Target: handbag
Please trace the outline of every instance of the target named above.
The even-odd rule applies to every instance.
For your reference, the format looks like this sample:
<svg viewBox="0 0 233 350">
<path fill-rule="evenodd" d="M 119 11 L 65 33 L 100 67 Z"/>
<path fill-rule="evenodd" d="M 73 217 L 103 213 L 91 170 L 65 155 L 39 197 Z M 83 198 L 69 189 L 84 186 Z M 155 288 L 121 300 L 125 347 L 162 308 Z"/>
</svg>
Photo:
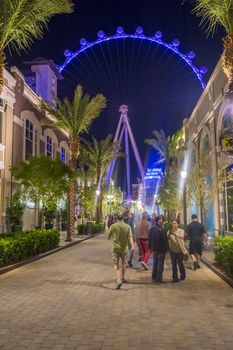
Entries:
<svg viewBox="0 0 233 350">
<path fill-rule="evenodd" d="M 188 261 L 189 257 L 187 253 L 185 255 L 182 251 L 181 255 L 182 253 L 182 257 L 183 261 L 186 261 L 184 262 Z"/>
<path fill-rule="evenodd" d="M 176 236 L 176 241 L 178 246 L 179 246 L 181 250 L 181 254 L 183 261 L 187 262 L 189 258 L 188 253 L 183 253 L 182 248 L 179 241 L 177 237 Z"/>
</svg>

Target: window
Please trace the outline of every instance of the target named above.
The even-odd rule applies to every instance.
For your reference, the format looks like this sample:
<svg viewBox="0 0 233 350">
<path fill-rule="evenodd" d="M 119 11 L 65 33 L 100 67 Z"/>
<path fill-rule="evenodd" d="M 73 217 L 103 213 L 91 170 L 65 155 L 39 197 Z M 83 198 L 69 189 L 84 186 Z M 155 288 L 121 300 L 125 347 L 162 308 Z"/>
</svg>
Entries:
<svg viewBox="0 0 233 350">
<path fill-rule="evenodd" d="M 196 155 L 195 150 L 192 150 L 191 157 L 191 168 L 193 168 L 196 164 Z"/>
<path fill-rule="evenodd" d="M 66 152 L 64 147 L 61 147 L 60 158 L 65 164 L 66 162 Z"/>
<path fill-rule="evenodd" d="M 203 142 L 203 151 L 205 152 L 209 152 L 210 150 L 210 142 L 208 134 L 207 133 L 204 137 Z"/>
<path fill-rule="evenodd" d="M 53 145 L 52 138 L 49 136 L 47 136 L 46 141 L 46 155 L 53 158 Z"/>
<path fill-rule="evenodd" d="M 34 149 L 35 149 L 33 144 L 34 140 L 34 128 L 32 122 L 27 119 L 26 118 L 25 129 L 25 160 L 27 160 L 34 155 Z"/>
</svg>

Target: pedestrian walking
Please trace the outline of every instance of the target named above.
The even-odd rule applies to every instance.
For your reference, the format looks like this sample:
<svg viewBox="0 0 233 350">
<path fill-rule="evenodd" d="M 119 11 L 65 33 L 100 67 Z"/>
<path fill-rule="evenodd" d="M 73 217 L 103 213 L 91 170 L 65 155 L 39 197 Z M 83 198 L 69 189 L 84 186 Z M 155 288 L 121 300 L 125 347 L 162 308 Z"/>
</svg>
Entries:
<svg viewBox="0 0 233 350">
<path fill-rule="evenodd" d="M 184 241 L 184 237 L 185 235 L 184 230 L 178 227 L 178 223 L 176 219 L 172 221 L 172 226 L 171 230 L 169 230 L 167 234 L 168 238 L 170 252 L 172 265 L 172 282 L 178 282 L 181 280 L 185 280 L 186 276 L 185 268 L 183 262 L 183 257 L 187 255 L 187 251 L 185 247 Z M 180 278 L 178 278 L 178 275 L 177 266 L 178 264 L 180 274 Z"/>
<path fill-rule="evenodd" d="M 108 215 L 107 222 L 107 228 L 109 229 L 114 222 L 114 216 L 112 215 Z"/>
<path fill-rule="evenodd" d="M 162 217 L 160 216 L 156 216 L 158 217 L 154 217 L 154 225 L 150 228 L 149 235 L 149 247 L 153 254 L 153 262 L 152 277 L 152 281 L 157 284 L 161 284 L 163 280 L 163 274 L 165 257 L 166 253 L 169 249 L 167 234 L 166 233 L 162 226 Z"/>
<path fill-rule="evenodd" d="M 197 221 L 197 216 L 198 215 L 194 214 L 191 216 L 192 222 L 188 225 L 187 229 L 187 233 L 190 240 L 189 248 L 189 252 L 191 256 L 193 263 L 193 269 L 194 271 L 199 268 L 200 268 L 200 264 L 203 248 L 203 243 L 207 243 L 208 241 L 208 236 L 203 225 Z"/>
<path fill-rule="evenodd" d="M 144 212 L 140 221 L 137 226 L 136 232 L 137 242 L 138 245 L 140 250 L 141 258 L 141 264 L 144 269 L 144 270 L 148 270 L 148 268 L 147 264 L 150 257 L 149 240 L 148 241 L 149 237 L 150 224 L 148 220 L 148 213 Z"/>
<path fill-rule="evenodd" d="M 133 240 L 135 243 L 135 237 L 134 222 L 134 218 L 130 210 L 126 210 L 124 213 L 124 222 L 130 226 L 131 228 Z M 128 242 L 128 254 L 127 258 L 128 266 L 132 268 L 133 268 L 133 262 L 132 264 L 133 254 L 133 250 L 131 249 L 130 242 Z"/>
<path fill-rule="evenodd" d="M 130 243 L 132 251 L 134 251 L 134 244 L 131 230 L 130 226 L 123 221 L 123 213 L 119 213 L 117 217 L 117 223 L 112 224 L 108 232 L 108 239 L 112 239 L 112 259 L 114 264 L 114 268 L 117 278 L 116 289 L 120 289 L 123 283 L 128 283 L 125 279 L 125 270 L 126 256 L 128 252 L 128 240 Z"/>
</svg>

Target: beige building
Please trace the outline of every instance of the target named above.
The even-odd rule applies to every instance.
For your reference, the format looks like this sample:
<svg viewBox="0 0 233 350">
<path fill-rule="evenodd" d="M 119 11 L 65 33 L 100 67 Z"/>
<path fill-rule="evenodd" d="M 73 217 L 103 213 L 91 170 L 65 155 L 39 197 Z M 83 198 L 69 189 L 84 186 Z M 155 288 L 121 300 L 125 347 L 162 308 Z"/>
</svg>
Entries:
<svg viewBox="0 0 233 350">
<path fill-rule="evenodd" d="M 67 143 L 68 139 L 66 134 L 61 132 L 55 132 L 48 128 L 40 126 L 40 122 L 43 116 L 39 109 L 42 97 L 54 103 L 54 96 L 57 92 L 57 80 L 62 78 L 51 60 L 40 59 L 27 63 L 30 67 L 29 73 L 25 76 L 15 67 L 11 67 L 10 72 L 4 68 L 4 87 L 0 101 L 0 168 L 1 172 L 0 191 L 0 222 L 2 231 L 5 230 L 7 200 L 12 194 L 14 185 L 11 181 L 10 167 L 16 165 L 22 160 L 26 160 L 33 156 L 44 154 L 53 158 L 58 157 L 65 162 L 69 162 L 69 153 Z M 28 202 L 24 217 L 24 229 L 31 229 L 33 225 L 37 225 L 37 217 L 35 208 L 33 203 Z"/>
<path fill-rule="evenodd" d="M 208 164 L 210 175 L 209 179 L 217 179 L 218 184 L 213 205 L 209 209 L 207 217 L 207 225 L 209 234 L 216 235 L 220 232 L 233 232 L 233 182 L 227 179 L 227 175 L 230 170 L 230 165 L 233 164 L 233 157 L 222 152 L 222 136 L 227 133 L 229 136 L 229 127 L 231 126 L 230 131 L 233 135 L 233 109 L 228 102 L 228 116 L 226 121 L 226 114 L 223 110 L 226 106 L 226 100 L 223 95 L 227 90 L 227 79 L 221 67 L 221 59 L 217 65 L 210 78 L 207 85 L 189 118 L 184 120 L 184 124 L 187 144 L 186 154 L 189 158 L 189 165 L 187 171 L 194 166 L 198 160 L 203 149 L 209 153 Z M 191 214 L 195 212 L 199 215 L 199 220 L 201 220 L 201 208 L 196 208 L 192 202 L 187 202 L 187 221 L 190 222 Z"/>
</svg>

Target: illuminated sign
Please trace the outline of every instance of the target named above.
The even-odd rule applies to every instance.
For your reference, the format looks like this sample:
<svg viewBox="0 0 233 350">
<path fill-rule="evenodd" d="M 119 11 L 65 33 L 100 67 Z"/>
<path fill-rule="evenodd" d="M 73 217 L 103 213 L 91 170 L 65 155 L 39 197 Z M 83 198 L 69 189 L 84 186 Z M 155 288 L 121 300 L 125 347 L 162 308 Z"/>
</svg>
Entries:
<svg viewBox="0 0 233 350">
<path fill-rule="evenodd" d="M 146 172 L 146 176 L 145 174 L 144 180 L 155 180 L 153 179 L 159 180 L 163 178 L 164 176 L 163 172 L 161 168 L 148 168 Z"/>
</svg>

